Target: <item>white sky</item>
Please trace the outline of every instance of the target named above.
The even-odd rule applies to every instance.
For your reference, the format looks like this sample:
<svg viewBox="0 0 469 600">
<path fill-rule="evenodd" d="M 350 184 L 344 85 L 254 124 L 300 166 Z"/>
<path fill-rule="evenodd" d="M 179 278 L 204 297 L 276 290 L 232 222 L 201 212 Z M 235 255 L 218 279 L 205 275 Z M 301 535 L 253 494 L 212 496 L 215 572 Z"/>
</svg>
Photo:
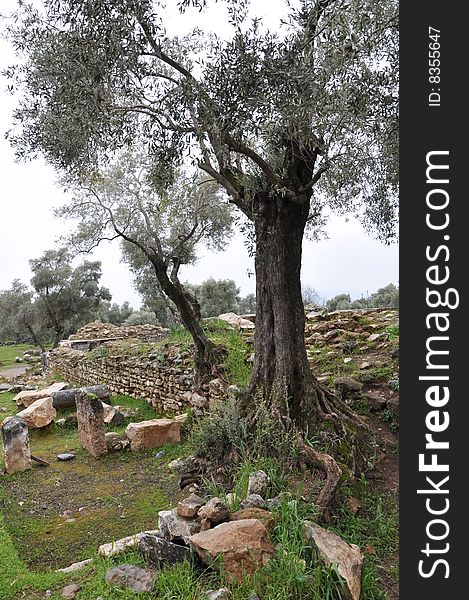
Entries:
<svg viewBox="0 0 469 600">
<path fill-rule="evenodd" d="M 55 184 L 55 172 L 40 159 L 21 164 L 15 163 L 13 151 L 3 135 L 11 124 L 11 112 L 16 102 L 5 91 L 7 83 L 2 77 L 0 88 L 0 290 L 9 288 L 14 277 L 28 283 L 31 276 L 28 260 L 40 256 L 43 251 L 53 247 L 56 239 L 64 233 L 66 224 L 52 216 L 52 207 L 62 204 L 67 197 Z M 329 239 L 318 242 L 305 241 L 303 251 L 302 282 L 317 290 L 321 296 L 328 298 L 340 293 L 350 293 L 353 299 L 371 293 L 391 282 L 398 285 L 398 245 L 387 246 L 368 237 L 358 223 L 333 217 L 327 229 Z M 181 271 L 181 278 L 198 284 L 209 277 L 234 279 L 244 295 L 255 291 L 254 277 L 247 274 L 253 271 L 253 261 L 249 258 L 241 237 L 236 236 L 223 253 L 201 252 L 198 263 Z M 128 300 L 137 308 L 140 304 L 140 298 L 133 289 L 131 277 L 125 265 L 120 263 L 120 251 L 117 244 L 108 244 L 97 249 L 92 258 L 102 260 L 103 270 L 102 284 L 109 288 L 116 303 Z M 217 4 L 217 16 L 210 23 L 196 13 L 183 20 L 176 11 L 170 11 L 172 32 L 184 32 L 194 24 L 219 31 L 224 19 L 222 6 Z M 266 22 L 278 15 L 283 0 L 271 0 L 267 3 L 259 1 L 258 15 L 264 11 Z M 0 69 L 14 62 L 13 52 L 5 40 L 0 39 Z M 1 0 L 2 14 L 8 14 L 17 2 L 13 0 Z"/>
</svg>

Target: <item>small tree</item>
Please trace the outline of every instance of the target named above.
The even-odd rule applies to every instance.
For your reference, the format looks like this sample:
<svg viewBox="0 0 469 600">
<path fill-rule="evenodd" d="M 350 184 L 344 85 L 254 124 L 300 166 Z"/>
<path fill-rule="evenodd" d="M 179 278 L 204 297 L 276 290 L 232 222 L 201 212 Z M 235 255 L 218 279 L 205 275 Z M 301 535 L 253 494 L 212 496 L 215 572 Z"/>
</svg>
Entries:
<svg viewBox="0 0 469 600">
<path fill-rule="evenodd" d="M 54 347 L 58 345 L 59 341 L 65 336 L 91 320 L 96 316 L 102 300 L 110 300 L 111 296 L 108 289 L 98 285 L 101 275 L 101 264 L 98 260 L 94 262 L 86 261 L 73 269 L 71 254 L 64 248 L 56 250 L 46 250 L 40 258 L 30 260 L 31 269 L 33 273 L 31 283 L 36 293 L 36 305 L 38 310 L 47 317 L 50 326 L 54 332 Z"/>
<path fill-rule="evenodd" d="M 139 310 L 133 311 L 131 315 L 123 322 L 123 326 L 128 327 L 126 326 L 142 325 L 146 324 L 153 325 L 158 325 L 157 320 L 154 312 L 145 307 L 141 307 Z"/>
<path fill-rule="evenodd" d="M 44 344 L 48 337 L 48 333 L 45 327 L 45 321 L 38 308 L 38 304 L 34 302 L 33 296 L 33 292 L 17 279 L 12 282 L 11 289 L 0 292 L 0 338 L 4 340 L 13 339 L 16 341 L 26 338 L 28 338 L 43 351 L 45 350 Z"/>
<path fill-rule="evenodd" d="M 111 323 L 119 326 L 123 324 L 132 314 L 134 310 L 130 305 L 129 301 L 124 301 L 121 306 L 116 303 L 111 304 L 105 308 L 107 309 L 103 311 L 100 317 L 103 321 Z"/>
<path fill-rule="evenodd" d="M 331 312 L 337 310 L 351 309 L 351 299 L 350 294 L 341 293 L 337 295 L 326 302 L 326 307 L 327 311 Z"/>
<path fill-rule="evenodd" d="M 193 338 L 195 349 L 195 362 L 199 384 L 217 368 L 218 359 L 215 345 L 208 339 L 200 324 L 200 306 L 195 296 L 185 289 L 179 278 L 180 267 L 195 261 L 197 244 L 204 242 L 211 248 L 222 248 L 231 229 L 231 213 L 227 202 L 222 202 L 218 186 L 208 176 L 195 182 L 181 174 L 170 187 L 162 188 L 156 181 L 143 156 L 136 152 L 125 152 L 113 164 L 102 171 L 83 174 L 80 179 L 68 179 L 74 195 L 72 201 L 59 211 L 59 215 L 80 220 L 77 231 L 69 240 L 81 251 L 89 251 L 104 240 L 117 239 L 121 240 L 124 259 L 135 273 L 147 273 L 150 267 L 161 291 L 168 297 L 177 309 L 181 321 Z"/>
<path fill-rule="evenodd" d="M 309 285 L 302 285 L 302 299 L 305 306 L 309 304 L 314 304 L 318 306 L 323 306 L 324 300 L 316 290 Z"/>
<path fill-rule="evenodd" d="M 200 305 L 202 317 L 212 317 L 228 312 L 236 312 L 238 307 L 239 295 L 239 291 L 234 280 L 229 279 L 221 280 L 217 280 L 210 278 L 198 285 L 190 284 L 186 284 L 197 299 Z"/>
</svg>

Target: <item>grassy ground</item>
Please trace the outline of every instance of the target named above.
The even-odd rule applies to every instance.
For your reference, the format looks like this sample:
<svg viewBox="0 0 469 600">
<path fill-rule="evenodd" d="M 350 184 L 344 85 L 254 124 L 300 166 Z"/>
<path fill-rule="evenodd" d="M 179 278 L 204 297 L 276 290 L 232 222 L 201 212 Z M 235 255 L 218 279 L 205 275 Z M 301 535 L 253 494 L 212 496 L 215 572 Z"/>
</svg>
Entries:
<svg viewBox="0 0 469 600">
<path fill-rule="evenodd" d="M 177 477 L 167 467 L 169 460 L 192 453 L 190 442 L 165 447 L 165 456 L 157 459 L 155 450 L 135 454 L 128 452 L 112 454 L 95 461 L 80 449 L 76 428 L 61 428 L 53 424 L 44 430 L 31 432 L 31 451 L 52 463 L 48 468 L 36 465 L 26 473 L 0 477 L 0 598 L 6 600 L 33 599 L 47 596 L 59 600 L 63 586 L 73 582 L 81 586 L 76 600 L 155 598 L 166 600 L 201 600 L 204 589 L 226 586 L 231 589 L 233 600 L 246 600 L 254 590 L 262 600 L 340 600 L 340 582 L 336 570 L 319 565 L 301 535 L 304 518 L 314 519 L 314 497 L 321 480 L 320 473 L 286 472 L 281 461 L 245 458 L 228 487 L 218 483 L 207 484 L 207 492 L 223 496 L 229 491 L 245 494 L 249 472 L 258 468 L 266 469 L 273 480 L 272 495 L 289 489 L 289 494 L 276 510 L 276 526 L 271 536 L 277 549 L 275 559 L 264 569 L 239 584 L 230 583 L 213 571 L 199 572 L 184 564 L 159 573 L 154 594 L 138 594 L 108 586 L 103 577 L 111 565 L 127 562 L 142 565 L 141 559 L 133 552 L 109 561 L 95 557 L 99 545 L 142 530 L 156 528 L 158 510 L 172 508 L 186 494 L 179 491 Z M 346 540 L 359 545 L 365 556 L 363 571 L 361 600 L 393 600 L 397 597 L 397 503 L 395 490 L 363 479 L 343 488 L 329 526 Z M 229 382 L 243 386 L 249 378 L 250 368 L 245 359 L 251 349 L 242 337 L 216 322 L 207 324 L 211 337 L 229 349 L 225 367 Z M 365 375 L 355 363 L 343 363 L 343 357 L 331 356 L 332 349 L 326 346 L 312 356 L 317 373 Z M 123 405 L 136 411 L 132 421 L 154 418 L 156 413 L 146 402 L 117 395 L 111 403 Z M 53 570 L 85 558 L 94 558 L 93 563 L 77 574 L 63 575 Z M 17 411 L 12 394 L 0 394 L 0 407 L 5 409 L 0 419 Z M 385 382 L 391 375 L 387 366 L 367 369 L 375 379 Z M 185 331 L 173 330 L 170 340 L 190 347 L 190 340 Z M 77 455 L 74 461 L 62 463 L 56 460 L 56 453 L 70 450 Z M 125 426 L 112 430 L 122 431 Z"/>
<path fill-rule="evenodd" d="M 17 344 L 19 345 L 7 346 L 0 346 L 0 369 L 17 366 L 19 365 L 15 361 L 16 356 L 23 357 L 23 352 L 36 349 L 33 345 L 29 344 Z"/>
</svg>

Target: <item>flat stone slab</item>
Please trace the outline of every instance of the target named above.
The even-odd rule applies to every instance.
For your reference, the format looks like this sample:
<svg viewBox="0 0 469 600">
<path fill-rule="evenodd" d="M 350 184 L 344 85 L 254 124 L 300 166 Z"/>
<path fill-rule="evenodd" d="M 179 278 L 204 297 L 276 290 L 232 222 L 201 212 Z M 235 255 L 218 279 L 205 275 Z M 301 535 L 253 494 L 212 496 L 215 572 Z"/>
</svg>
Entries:
<svg viewBox="0 0 469 600">
<path fill-rule="evenodd" d="M 110 543 L 102 544 L 98 549 L 99 556 L 106 558 L 110 558 L 118 555 L 129 549 L 135 548 L 144 535 L 157 535 L 160 530 L 149 530 L 151 531 L 140 532 L 134 535 L 125 537 Z"/>
<path fill-rule="evenodd" d="M 60 453 L 56 456 L 59 461 L 68 461 L 72 460 L 76 458 L 76 455 L 72 453 Z"/>
<path fill-rule="evenodd" d="M 361 575 L 363 560 L 363 555 L 359 547 L 354 544 L 349 544 L 332 531 L 323 528 L 312 522 L 305 521 L 304 525 L 305 535 L 306 539 L 311 542 L 318 552 L 323 561 L 327 565 L 332 564 L 336 564 L 340 575 L 345 580 L 344 589 L 346 593 L 345 598 L 348 600 L 359 600 L 361 591 Z"/>
<path fill-rule="evenodd" d="M 167 444 L 178 443 L 181 439 L 181 422 L 174 419 L 153 419 L 137 423 L 130 423 L 125 430 L 126 436 L 130 439 L 132 451 L 138 451 L 144 449 L 150 449 L 159 447 Z"/>
</svg>

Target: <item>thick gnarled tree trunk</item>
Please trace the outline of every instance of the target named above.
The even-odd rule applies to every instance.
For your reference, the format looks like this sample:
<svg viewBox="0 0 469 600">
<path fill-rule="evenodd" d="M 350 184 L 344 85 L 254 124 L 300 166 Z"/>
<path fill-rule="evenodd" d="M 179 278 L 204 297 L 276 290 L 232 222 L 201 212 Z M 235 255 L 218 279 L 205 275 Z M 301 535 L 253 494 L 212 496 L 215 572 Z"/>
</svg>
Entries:
<svg viewBox="0 0 469 600">
<path fill-rule="evenodd" d="M 302 299 L 300 275 L 302 252 L 302 243 L 309 212 L 309 202 L 297 203 L 280 198 L 270 198 L 265 200 L 255 221 L 256 247 L 256 320 L 254 368 L 248 391 L 249 396 L 261 392 L 264 398 L 303 431 L 325 419 L 336 419 L 340 428 L 340 421 L 348 421 L 360 426 L 360 420 L 343 402 L 333 396 L 312 374 L 308 362 L 304 339 L 305 313 Z"/>
</svg>

